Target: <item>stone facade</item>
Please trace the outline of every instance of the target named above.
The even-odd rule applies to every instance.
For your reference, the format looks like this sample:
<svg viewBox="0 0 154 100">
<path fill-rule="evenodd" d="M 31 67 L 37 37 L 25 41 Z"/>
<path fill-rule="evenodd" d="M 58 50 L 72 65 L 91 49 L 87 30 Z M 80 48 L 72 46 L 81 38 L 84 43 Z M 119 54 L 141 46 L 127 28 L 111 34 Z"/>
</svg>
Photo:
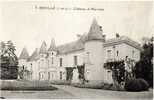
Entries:
<svg viewBox="0 0 154 100">
<path fill-rule="evenodd" d="M 138 61 L 140 58 L 140 54 L 141 48 L 139 44 L 125 36 L 116 37 L 116 38 L 107 40 L 103 34 L 102 35 L 102 30 L 95 19 L 94 19 L 91 26 L 89 31 L 88 34 L 84 34 L 77 40 L 73 42 L 66 44 L 58 46 L 56 46 L 54 39 L 51 40 L 51 44 L 48 50 L 45 41 L 41 45 L 40 49 L 36 49 L 33 54 L 29 57 L 27 59 L 28 52 L 24 49 L 24 53 L 26 51 L 26 54 L 21 53 L 20 57 L 19 58 L 19 66 L 25 66 L 29 70 L 32 72 L 31 80 L 66 80 L 67 74 L 67 68 L 74 68 L 73 73 L 72 82 L 77 82 L 79 81 L 78 76 L 78 71 L 76 67 L 84 64 L 85 66 L 85 76 L 87 80 L 92 81 L 101 81 L 109 83 L 113 83 L 112 76 L 112 71 L 108 70 L 103 67 L 104 63 L 108 61 L 125 59 L 127 55 L 127 57 L 134 60 L 134 61 Z M 27 57 L 22 57 L 25 56 Z"/>
</svg>

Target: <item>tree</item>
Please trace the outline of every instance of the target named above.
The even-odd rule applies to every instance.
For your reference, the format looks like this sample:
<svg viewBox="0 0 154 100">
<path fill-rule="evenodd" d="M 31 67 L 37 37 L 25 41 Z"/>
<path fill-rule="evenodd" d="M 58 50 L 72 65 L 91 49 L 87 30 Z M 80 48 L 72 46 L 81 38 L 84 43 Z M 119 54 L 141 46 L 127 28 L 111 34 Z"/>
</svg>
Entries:
<svg viewBox="0 0 154 100">
<path fill-rule="evenodd" d="M 153 40 L 154 37 L 153 37 L 149 39 L 148 38 L 148 42 L 146 38 L 146 40 L 143 45 L 143 47 L 142 45 L 143 51 L 141 53 L 141 57 L 139 62 L 137 62 L 135 68 L 135 72 L 136 78 L 142 78 L 146 80 L 149 84 L 151 86 L 153 86 L 153 61 L 152 63 L 153 57 L 153 42 L 154 38 Z"/>
<path fill-rule="evenodd" d="M 78 77 L 83 85 L 86 81 L 87 82 L 89 81 L 85 79 L 85 64 L 81 65 L 80 66 L 78 65 L 77 67 L 79 75 Z"/>
<path fill-rule="evenodd" d="M 13 45 L 12 41 L 7 41 L 6 43 L 2 41 L 0 44 L 0 74 L 1 72 L 0 78 L 3 79 L 17 79 L 18 70 L 18 66 L 16 65 L 18 65 L 18 61 L 17 57 L 15 53 L 15 49 L 16 50 L 14 45 Z"/>
</svg>

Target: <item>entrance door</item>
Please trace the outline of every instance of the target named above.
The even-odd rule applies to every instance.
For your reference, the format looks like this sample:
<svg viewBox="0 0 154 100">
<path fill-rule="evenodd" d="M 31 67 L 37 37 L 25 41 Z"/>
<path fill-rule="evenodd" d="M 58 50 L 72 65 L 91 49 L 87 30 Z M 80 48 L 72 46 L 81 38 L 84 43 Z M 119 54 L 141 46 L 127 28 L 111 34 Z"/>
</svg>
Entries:
<svg viewBox="0 0 154 100">
<path fill-rule="evenodd" d="M 56 72 L 57 71 L 50 71 L 52 72 L 48 72 L 48 80 L 56 80 L 56 75 L 57 77 Z"/>
<path fill-rule="evenodd" d="M 73 76 L 73 68 L 71 67 L 67 67 L 66 70 L 66 80 L 72 80 Z"/>
</svg>

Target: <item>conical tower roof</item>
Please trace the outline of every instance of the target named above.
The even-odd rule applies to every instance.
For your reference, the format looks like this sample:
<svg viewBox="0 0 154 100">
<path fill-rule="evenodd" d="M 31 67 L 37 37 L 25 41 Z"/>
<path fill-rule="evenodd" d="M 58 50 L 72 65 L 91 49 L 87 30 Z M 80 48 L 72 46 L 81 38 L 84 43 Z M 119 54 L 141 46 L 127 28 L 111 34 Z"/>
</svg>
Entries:
<svg viewBox="0 0 154 100">
<path fill-rule="evenodd" d="M 32 61 L 37 60 L 39 52 L 37 47 L 30 57 L 30 61 Z"/>
<path fill-rule="evenodd" d="M 45 41 L 43 41 L 42 45 L 41 45 L 39 53 L 47 53 L 47 46 Z"/>
<path fill-rule="evenodd" d="M 53 39 L 52 38 L 50 46 L 48 50 L 51 51 L 56 51 L 57 49 L 55 44 L 55 40 Z"/>
<path fill-rule="evenodd" d="M 93 21 L 91 25 L 90 29 L 88 33 L 88 40 L 102 40 L 103 39 L 102 34 L 101 26 L 99 26 L 96 20 L 97 19 L 93 19 Z"/>
<path fill-rule="evenodd" d="M 27 49 L 24 47 L 19 57 L 19 59 L 28 59 L 29 57 L 29 55 Z"/>
</svg>

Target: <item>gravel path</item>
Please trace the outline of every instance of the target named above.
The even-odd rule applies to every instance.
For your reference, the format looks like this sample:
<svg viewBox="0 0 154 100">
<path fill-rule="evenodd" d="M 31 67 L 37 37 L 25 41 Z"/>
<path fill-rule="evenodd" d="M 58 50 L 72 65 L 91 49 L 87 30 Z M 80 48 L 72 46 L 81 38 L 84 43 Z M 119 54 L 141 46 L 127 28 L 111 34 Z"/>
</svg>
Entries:
<svg viewBox="0 0 154 100">
<path fill-rule="evenodd" d="M 152 99 L 153 96 L 152 89 L 150 91 L 138 92 L 132 92 L 116 91 L 105 90 L 95 89 L 79 88 L 74 87 L 70 86 L 58 85 L 53 85 L 56 87 L 67 92 L 69 92 L 73 95 L 79 98 L 94 99 L 115 99 L 113 100 L 118 99 L 118 100 L 122 99 L 120 100 L 127 99 L 141 99 L 139 100 L 144 99 Z"/>
</svg>

